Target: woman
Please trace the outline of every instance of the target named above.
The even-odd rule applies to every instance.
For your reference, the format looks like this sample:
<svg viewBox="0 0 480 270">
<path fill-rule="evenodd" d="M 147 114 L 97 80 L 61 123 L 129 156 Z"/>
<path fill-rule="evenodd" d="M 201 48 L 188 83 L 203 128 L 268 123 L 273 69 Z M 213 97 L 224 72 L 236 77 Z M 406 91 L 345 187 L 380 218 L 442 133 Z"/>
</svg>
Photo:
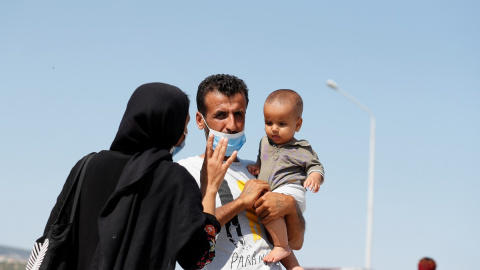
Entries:
<svg viewBox="0 0 480 270">
<path fill-rule="evenodd" d="M 189 99 L 178 87 L 160 83 L 151 83 L 140 86 L 132 95 L 129 101 L 118 131 L 109 151 L 101 151 L 92 158 L 85 172 L 74 229 L 74 246 L 69 251 L 68 269 L 174 269 L 176 260 L 184 269 L 201 268 L 213 259 L 214 253 L 215 236 L 221 228 L 214 215 L 216 194 L 228 167 L 235 158 L 233 155 L 226 163 L 222 163 L 226 148 L 226 141 L 222 141 L 220 149 L 212 150 L 213 137 L 209 138 L 206 153 L 208 157 L 204 164 L 201 191 L 192 176 L 182 167 L 172 161 L 172 153 L 183 145 L 187 131 Z M 55 220 L 73 180 L 72 172 L 66 183 L 49 218 L 45 232 Z M 71 172 L 76 171 L 77 163 Z"/>
</svg>

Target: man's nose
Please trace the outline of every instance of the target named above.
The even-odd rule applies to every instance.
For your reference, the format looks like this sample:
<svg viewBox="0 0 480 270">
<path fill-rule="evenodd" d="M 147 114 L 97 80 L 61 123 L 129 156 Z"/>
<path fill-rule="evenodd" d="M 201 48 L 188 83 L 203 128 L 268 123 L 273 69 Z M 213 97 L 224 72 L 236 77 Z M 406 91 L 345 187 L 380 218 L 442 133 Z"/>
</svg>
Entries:
<svg viewBox="0 0 480 270">
<path fill-rule="evenodd" d="M 235 118 L 233 114 L 230 114 L 226 120 L 226 124 L 225 128 L 227 132 L 225 133 L 238 133 L 235 121 Z"/>
</svg>

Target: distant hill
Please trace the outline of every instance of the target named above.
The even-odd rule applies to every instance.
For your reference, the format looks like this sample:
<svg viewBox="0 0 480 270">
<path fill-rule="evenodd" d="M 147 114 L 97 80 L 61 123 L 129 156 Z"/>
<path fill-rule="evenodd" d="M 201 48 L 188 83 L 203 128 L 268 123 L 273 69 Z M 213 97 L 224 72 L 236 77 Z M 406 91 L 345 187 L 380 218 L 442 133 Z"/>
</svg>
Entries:
<svg viewBox="0 0 480 270">
<path fill-rule="evenodd" d="M 2 245 L 0 245 L 0 256 L 2 256 L 17 260 L 28 260 L 31 250 L 29 250 L 18 248 L 10 247 Z M 32 246 L 33 248 L 33 243 Z"/>
</svg>

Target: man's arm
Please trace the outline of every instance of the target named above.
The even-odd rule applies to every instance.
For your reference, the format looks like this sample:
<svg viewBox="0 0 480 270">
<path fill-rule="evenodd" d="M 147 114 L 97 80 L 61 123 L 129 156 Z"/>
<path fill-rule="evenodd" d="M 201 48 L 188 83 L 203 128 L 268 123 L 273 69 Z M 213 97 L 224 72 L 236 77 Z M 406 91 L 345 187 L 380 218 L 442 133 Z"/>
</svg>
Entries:
<svg viewBox="0 0 480 270">
<path fill-rule="evenodd" d="M 219 222 L 222 227 L 230 220 L 236 215 L 246 208 L 245 207 L 241 200 L 237 199 L 229 203 L 219 207 L 215 209 L 215 216 Z"/>
<path fill-rule="evenodd" d="M 255 202 L 255 212 L 261 219 L 264 224 L 274 219 L 285 217 L 287 228 L 289 244 L 292 249 L 298 250 L 303 246 L 305 229 L 305 222 L 301 210 L 299 209 L 295 200 L 292 196 L 271 192 L 267 192 Z"/>
<path fill-rule="evenodd" d="M 242 211 L 246 209 L 252 208 L 255 202 L 261 195 L 269 190 L 269 185 L 265 181 L 256 179 L 251 179 L 246 182 L 243 190 L 239 197 L 231 202 L 222 206 L 217 208 L 215 212 L 215 216 L 219 222 L 221 226 L 223 226 L 236 215 Z"/>
<path fill-rule="evenodd" d="M 290 247 L 295 250 L 300 250 L 303 246 L 305 230 L 306 226 L 305 220 L 301 211 L 295 201 L 295 213 L 290 214 L 285 216 L 287 228 L 289 244 Z"/>
</svg>

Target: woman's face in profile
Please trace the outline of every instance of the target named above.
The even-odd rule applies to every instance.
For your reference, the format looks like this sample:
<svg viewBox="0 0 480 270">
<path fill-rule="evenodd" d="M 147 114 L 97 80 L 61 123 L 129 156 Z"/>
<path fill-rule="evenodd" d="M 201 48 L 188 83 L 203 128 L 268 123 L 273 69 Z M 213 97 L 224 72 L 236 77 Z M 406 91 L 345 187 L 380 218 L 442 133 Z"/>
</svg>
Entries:
<svg viewBox="0 0 480 270">
<path fill-rule="evenodd" d="M 180 145 L 186 138 L 186 134 L 188 134 L 188 130 L 187 126 L 190 120 L 190 116 L 188 114 L 185 122 L 184 132 L 181 136 L 176 144 L 177 145 L 173 145 L 176 147 Z"/>
</svg>

